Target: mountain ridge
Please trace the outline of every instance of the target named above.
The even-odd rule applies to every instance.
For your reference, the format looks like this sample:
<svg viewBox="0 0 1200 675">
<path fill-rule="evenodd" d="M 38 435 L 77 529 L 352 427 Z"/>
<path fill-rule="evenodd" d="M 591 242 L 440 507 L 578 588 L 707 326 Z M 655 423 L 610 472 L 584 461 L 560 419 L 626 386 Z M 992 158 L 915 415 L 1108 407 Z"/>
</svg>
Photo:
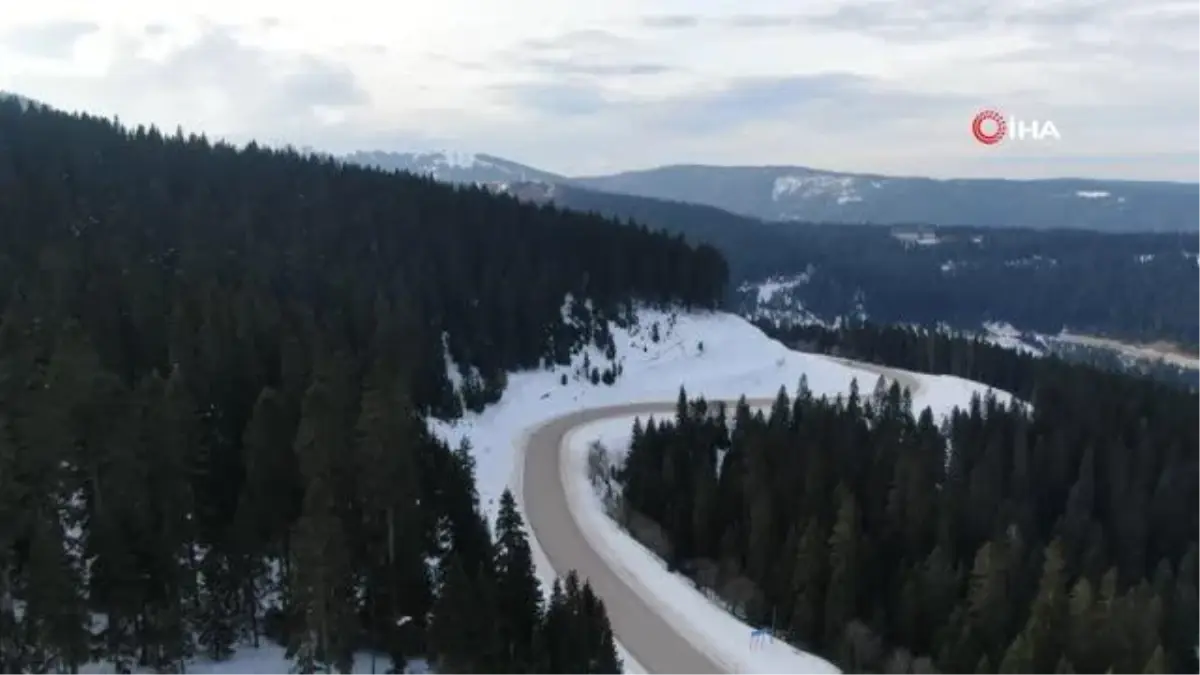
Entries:
<svg viewBox="0 0 1200 675">
<path fill-rule="evenodd" d="M 766 221 L 877 224 L 926 224 L 983 227 L 1026 227 L 1036 229 L 1079 229 L 1112 232 L 1191 231 L 1200 220 L 1200 183 L 1059 177 L 1046 179 L 971 178 L 940 178 L 832 171 L 800 165 L 741 165 L 675 164 L 603 175 L 567 176 L 485 153 L 359 151 L 342 157 L 345 161 L 422 174 L 454 183 L 505 185 L 512 183 L 564 184 L 601 192 L 703 205 Z"/>
</svg>

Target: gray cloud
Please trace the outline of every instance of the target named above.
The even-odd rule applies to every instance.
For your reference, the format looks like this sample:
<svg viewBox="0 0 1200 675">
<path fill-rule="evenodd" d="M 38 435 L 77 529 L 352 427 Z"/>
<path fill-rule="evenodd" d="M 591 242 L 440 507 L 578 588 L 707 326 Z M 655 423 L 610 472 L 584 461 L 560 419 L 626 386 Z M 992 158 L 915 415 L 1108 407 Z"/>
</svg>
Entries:
<svg viewBox="0 0 1200 675">
<path fill-rule="evenodd" d="M 650 15 L 643 17 L 640 21 L 641 25 L 648 28 L 657 29 L 674 29 L 691 28 L 700 24 L 700 17 L 692 15 Z"/>
<path fill-rule="evenodd" d="M 616 102 L 608 98 L 601 88 L 589 82 L 581 81 L 564 81 L 502 85 L 492 88 L 504 98 L 522 107 L 544 115 L 570 117 L 592 115 L 611 108 Z"/>
<path fill-rule="evenodd" d="M 848 73 L 830 72 L 821 74 L 778 77 L 735 78 L 719 91 L 678 97 L 653 106 L 651 117 L 664 126 L 677 131 L 712 133 L 731 130 L 756 121 L 794 118 L 798 125 L 819 125 L 823 128 L 843 130 L 871 126 L 880 121 L 894 122 L 909 118 L 918 118 L 939 107 L 963 104 L 963 99 L 954 95 L 924 94 L 891 89 L 879 80 Z"/>
<path fill-rule="evenodd" d="M 223 134 L 258 128 L 275 133 L 308 133 L 323 126 L 321 111 L 367 104 L 370 100 L 350 70 L 335 62 L 314 56 L 276 53 L 239 42 L 234 27 L 207 25 L 197 40 L 159 60 L 140 56 L 145 33 L 122 38 L 107 71 L 101 77 L 67 76 L 16 77 L 16 89 L 33 92 L 48 90 L 68 92 L 67 100 L 89 101 L 89 107 L 103 114 L 118 113 L 129 119 L 163 119 L 164 111 L 186 125 L 202 124 L 210 133 Z"/>
<path fill-rule="evenodd" d="M 532 71 L 545 82 L 531 86 L 503 86 L 499 89 L 507 93 L 533 91 L 535 101 L 546 97 L 558 102 L 562 97 L 558 94 L 548 94 L 562 87 L 567 98 L 587 97 L 590 101 L 596 97 L 583 93 L 590 85 L 587 81 L 599 79 L 658 75 L 674 71 L 672 67 L 665 64 L 628 59 L 628 55 L 638 47 L 638 41 L 605 31 L 588 30 L 568 32 L 556 37 L 525 41 L 517 47 L 500 53 L 489 69 L 508 74 L 516 70 Z"/>
<path fill-rule="evenodd" d="M 611 32 L 597 29 L 570 31 L 551 38 L 530 39 L 520 43 L 523 48 L 531 50 L 554 50 L 587 48 L 592 49 L 615 48 L 620 47 L 628 43 L 628 39 Z"/>
<path fill-rule="evenodd" d="M 42 23 L 18 27 L 4 35 L 0 40 L 19 51 L 36 56 L 55 59 L 64 59 L 70 57 L 76 44 L 80 39 L 97 31 L 97 24 L 83 21 L 63 20 Z"/>
<path fill-rule="evenodd" d="M 732 28 L 747 29 L 762 29 L 788 27 L 800 25 L 801 18 L 791 14 L 739 14 L 728 17 L 723 20 L 724 25 Z"/>
<path fill-rule="evenodd" d="M 141 59 L 128 53 L 113 69 L 113 75 L 126 82 L 132 77 L 145 82 L 157 80 L 170 83 L 176 88 L 209 86 L 225 91 L 241 104 L 241 95 L 269 83 L 270 93 L 256 92 L 251 101 L 269 96 L 270 107 L 285 111 L 303 110 L 316 106 L 344 106 L 364 103 L 368 99 L 352 73 L 345 67 L 308 55 L 293 57 L 286 63 L 278 63 L 266 52 L 239 42 L 228 29 L 211 28 L 196 42 L 176 52 L 160 64 Z"/>
<path fill-rule="evenodd" d="M 596 77 L 654 75 L 672 72 L 672 68 L 663 64 L 647 63 L 633 63 L 623 64 L 590 62 L 572 58 L 531 58 L 524 60 L 524 63 L 536 69 L 557 75 L 588 76 Z"/>
<path fill-rule="evenodd" d="M 798 26 L 803 23 L 803 17 L 797 15 L 784 13 L 744 13 L 707 20 L 697 15 L 651 15 L 643 17 L 640 21 L 642 26 L 655 29 L 679 29 L 692 28 L 705 24 L 711 24 L 722 27 L 740 29 L 765 29 Z"/>
<path fill-rule="evenodd" d="M 919 42 L 962 37 L 975 33 L 1002 28 L 1023 30 L 1036 36 L 1051 38 L 1060 43 L 1074 39 L 1082 29 L 1098 25 L 1114 25 L 1123 10 L 1136 7 L 1143 9 L 1156 5 L 1168 6 L 1172 0 L 1145 0 L 1135 3 L 1125 0 L 1062 0 L 1055 2 L 1013 4 L 986 0 L 959 0 L 955 2 L 943 2 L 939 0 L 914 0 L 903 2 L 893 2 L 889 0 L 848 0 L 832 11 L 805 18 L 804 22 L 813 26 L 864 34 L 899 42 Z"/>
<path fill-rule="evenodd" d="M 923 117 L 931 111 L 971 103 L 958 95 L 924 94 L 890 89 L 880 81 L 848 73 L 831 72 L 822 74 L 779 77 L 747 77 L 730 80 L 718 91 L 681 95 L 654 102 L 614 96 L 605 92 L 599 83 L 577 78 L 501 87 L 497 90 L 508 100 L 537 114 L 575 116 L 609 113 L 620 116 L 622 123 L 643 129 L 656 128 L 668 133 L 699 134 L 720 134 L 755 122 L 794 119 L 798 125 L 843 131 Z"/>
</svg>

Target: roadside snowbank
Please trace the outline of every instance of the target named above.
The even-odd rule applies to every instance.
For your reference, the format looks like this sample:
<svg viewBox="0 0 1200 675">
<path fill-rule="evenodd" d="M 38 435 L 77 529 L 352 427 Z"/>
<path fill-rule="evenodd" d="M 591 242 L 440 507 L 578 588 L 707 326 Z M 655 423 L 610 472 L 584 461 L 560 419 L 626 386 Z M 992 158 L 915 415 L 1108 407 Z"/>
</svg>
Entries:
<svg viewBox="0 0 1200 675">
<path fill-rule="evenodd" d="M 511 375 L 501 400 L 482 411 L 451 423 L 431 419 L 430 429 L 453 446 L 466 437 L 472 445 L 481 503 L 490 520 L 494 520 L 500 494 L 509 486 L 520 503 L 522 454 L 529 431 L 540 423 L 577 410 L 613 404 L 674 401 L 682 385 L 690 396 L 703 395 L 709 399 L 772 398 L 781 386 L 794 393 L 802 375 L 815 395 L 845 394 L 856 377 L 863 396 L 869 395 L 882 369 L 901 380 L 902 385 L 912 387 L 915 412 L 930 406 L 938 419 L 954 407 L 966 405 L 972 393 L 988 391 L 986 386 L 949 376 L 932 376 L 849 364 L 828 357 L 791 351 L 740 317 L 722 312 L 677 314 L 643 308 L 636 324 L 627 329 L 613 327 L 613 338 L 622 374 L 613 385 L 594 385 L 577 374 L 585 352 L 590 363 L 602 367 L 606 362 L 602 351 L 592 345 L 569 366 Z M 668 588 L 682 581 L 666 570 L 612 523 L 603 524 L 581 509 L 579 515 L 598 531 L 613 534 L 611 547 L 644 573 L 662 575 L 650 586 Z M 730 661 L 745 665 L 743 672 L 806 672 L 815 657 L 794 652 L 790 657 L 779 647 L 753 652 L 755 660 L 748 661 L 745 654 L 734 654 Z M 747 650 L 749 628 L 707 601 L 700 593 L 688 587 L 689 592 L 704 603 L 703 619 L 684 611 L 700 628 L 736 624 L 731 640 L 742 640 L 742 651 Z M 530 536 L 540 579 L 547 585 L 556 575 L 533 535 Z M 660 604 L 691 602 L 671 593 L 653 600 Z M 808 667 L 775 659 L 796 658 L 796 654 L 808 660 Z M 627 672 L 644 672 L 623 653 Z M 1012 397 L 1002 392 L 995 392 L 1001 403 Z"/>
</svg>

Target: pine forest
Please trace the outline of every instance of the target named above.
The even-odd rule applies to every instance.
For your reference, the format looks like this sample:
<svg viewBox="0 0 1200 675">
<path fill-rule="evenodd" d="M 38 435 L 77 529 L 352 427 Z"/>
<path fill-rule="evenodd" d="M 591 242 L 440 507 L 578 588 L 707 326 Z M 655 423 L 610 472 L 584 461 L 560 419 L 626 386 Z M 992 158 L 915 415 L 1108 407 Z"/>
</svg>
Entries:
<svg viewBox="0 0 1200 675">
<path fill-rule="evenodd" d="M 398 673 L 416 656 L 447 672 L 619 672 L 604 608 L 587 583 L 569 573 L 542 598 L 515 502 L 507 498 L 494 529 L 480 509 L 469 447 L 450 448 L 428 433 L 425 417 L 451 418 L 499 398 L 507 372 L 568 360 L 583 344 L 611 342 L 607 326 L 628 316 L 634 303 L 714 307 L 729 275 L 716 250 L 593 216 L 527 205 L 486 193 L 251 145 L 241 148 L 186 136 L 0 99 L 0 441 L 0 671 L 73 672 L 92 661 L 125 673 L 137 668 L 180 673 L 192 655 L 224 660 L 238 645 L 270 638 L 284 645 L 296 672 L 345 671 L 356 650 L 369 650 Z M 447 378 L 447 358 L 468 373 L 459 396 Z"/>
<path fill-rule="evenodd" d="M 814 397 L 803 378 L 793 391 L 781 390 L 769 410 L 689 398 L 681 389 L 674 418 L 637 420 L 628 454 L 616 473 L 620 485 L 619 516 L 633 535 L 745 619 L 852 672 L 1149 673 L 1197 672 L 1197 590 L 1198 396 L 1190 390 L 922 331 L 862 325 L 839 328 L 769 326 L 776 337 L 879 363 L 968 376 L 1012 392 L 1033 406 L 978 398 L 939 423 L 928 409 L 914 412 L 910 392 L 881 378 L 871 390 L 830 399 Z"/>
</svg>

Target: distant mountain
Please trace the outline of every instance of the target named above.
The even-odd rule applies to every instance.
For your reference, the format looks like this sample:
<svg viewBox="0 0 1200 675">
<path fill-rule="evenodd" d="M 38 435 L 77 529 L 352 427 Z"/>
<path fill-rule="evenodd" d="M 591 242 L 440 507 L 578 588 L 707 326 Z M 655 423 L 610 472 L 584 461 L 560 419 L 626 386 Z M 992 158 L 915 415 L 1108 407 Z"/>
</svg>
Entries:
<svg viewBox="0 0 1200 675">
<path fill-rule="evenodd" d="M 705 205 L 590 190 L 570 183 L 496 182 L 484 186 L 523 199 L 628 220 L 715 246 L 726 255 L 731 273 L 731 306 L 749 316 L 833 321 L 845 316 L 866 316 L 883 323 L 947 324 L 963 330 L 977 330 L 985 322 L 1003 321 L 1048 335 L 1068 328 L 1079 333 L 1110 336 L 1141 342 L 1165 341 L 1194 346 L 1200 338 L 1195 309 L 1200 291 L 1196 279 L 1200 240 L 1195 232 L 1105 233 L 1082 229 L 1055 229 L 909 226 L 827 225 L 802 222 L 764 221 Z"/>
<path fill-rule="evenodd" d="M 704 205 L 767 221 L 797 221 L 819 223 L 962 225 L 976 227 L 1020 227 L 1036 229 L 1080 229 L 1111 232 L 1194 231 L 1200 223 L 1200 184 L 1072 179 L 1026 180 L 980 179 L 936 179 L 833 172 L 798 166 L 733 167 L 680 165 L 603 176 L 567 177 L 487 154 L 358 152 L 345 157 L 346 161 L 425 174 L 446 182 L 507 184 L 522 183 L 568 184 L 597 191 Z"/>
<path fill-rule="evenodd" d="M 1070 179 L 1034 180 L 964 179 L 945 180 L 831 172 L 802 167 L 730 167 L 679 165 L 603 176 L 571 178 L 573 183 L 597 190 L 703 204 L 766 220 L 846 223 L 966 225 L 980 227 L 1008 226 L 1041 229 L 1067 228 L 1106 231 L 1194 231 L 1200 221 L 1200 185 L 1192 183 L 1147 182 Z"/>
<path fill-rule="evenodd" d="M 564 177 L 494 156 L 483 154 L 449 152 L 405 153 L 369 151 L 352 153 L 343 157 L 343 161 L 390 170 L 400 170 L 429 176 L 437 180 L 456 183 L 486 183 L 520 181 L 562 182 Z"/>
</svg>

